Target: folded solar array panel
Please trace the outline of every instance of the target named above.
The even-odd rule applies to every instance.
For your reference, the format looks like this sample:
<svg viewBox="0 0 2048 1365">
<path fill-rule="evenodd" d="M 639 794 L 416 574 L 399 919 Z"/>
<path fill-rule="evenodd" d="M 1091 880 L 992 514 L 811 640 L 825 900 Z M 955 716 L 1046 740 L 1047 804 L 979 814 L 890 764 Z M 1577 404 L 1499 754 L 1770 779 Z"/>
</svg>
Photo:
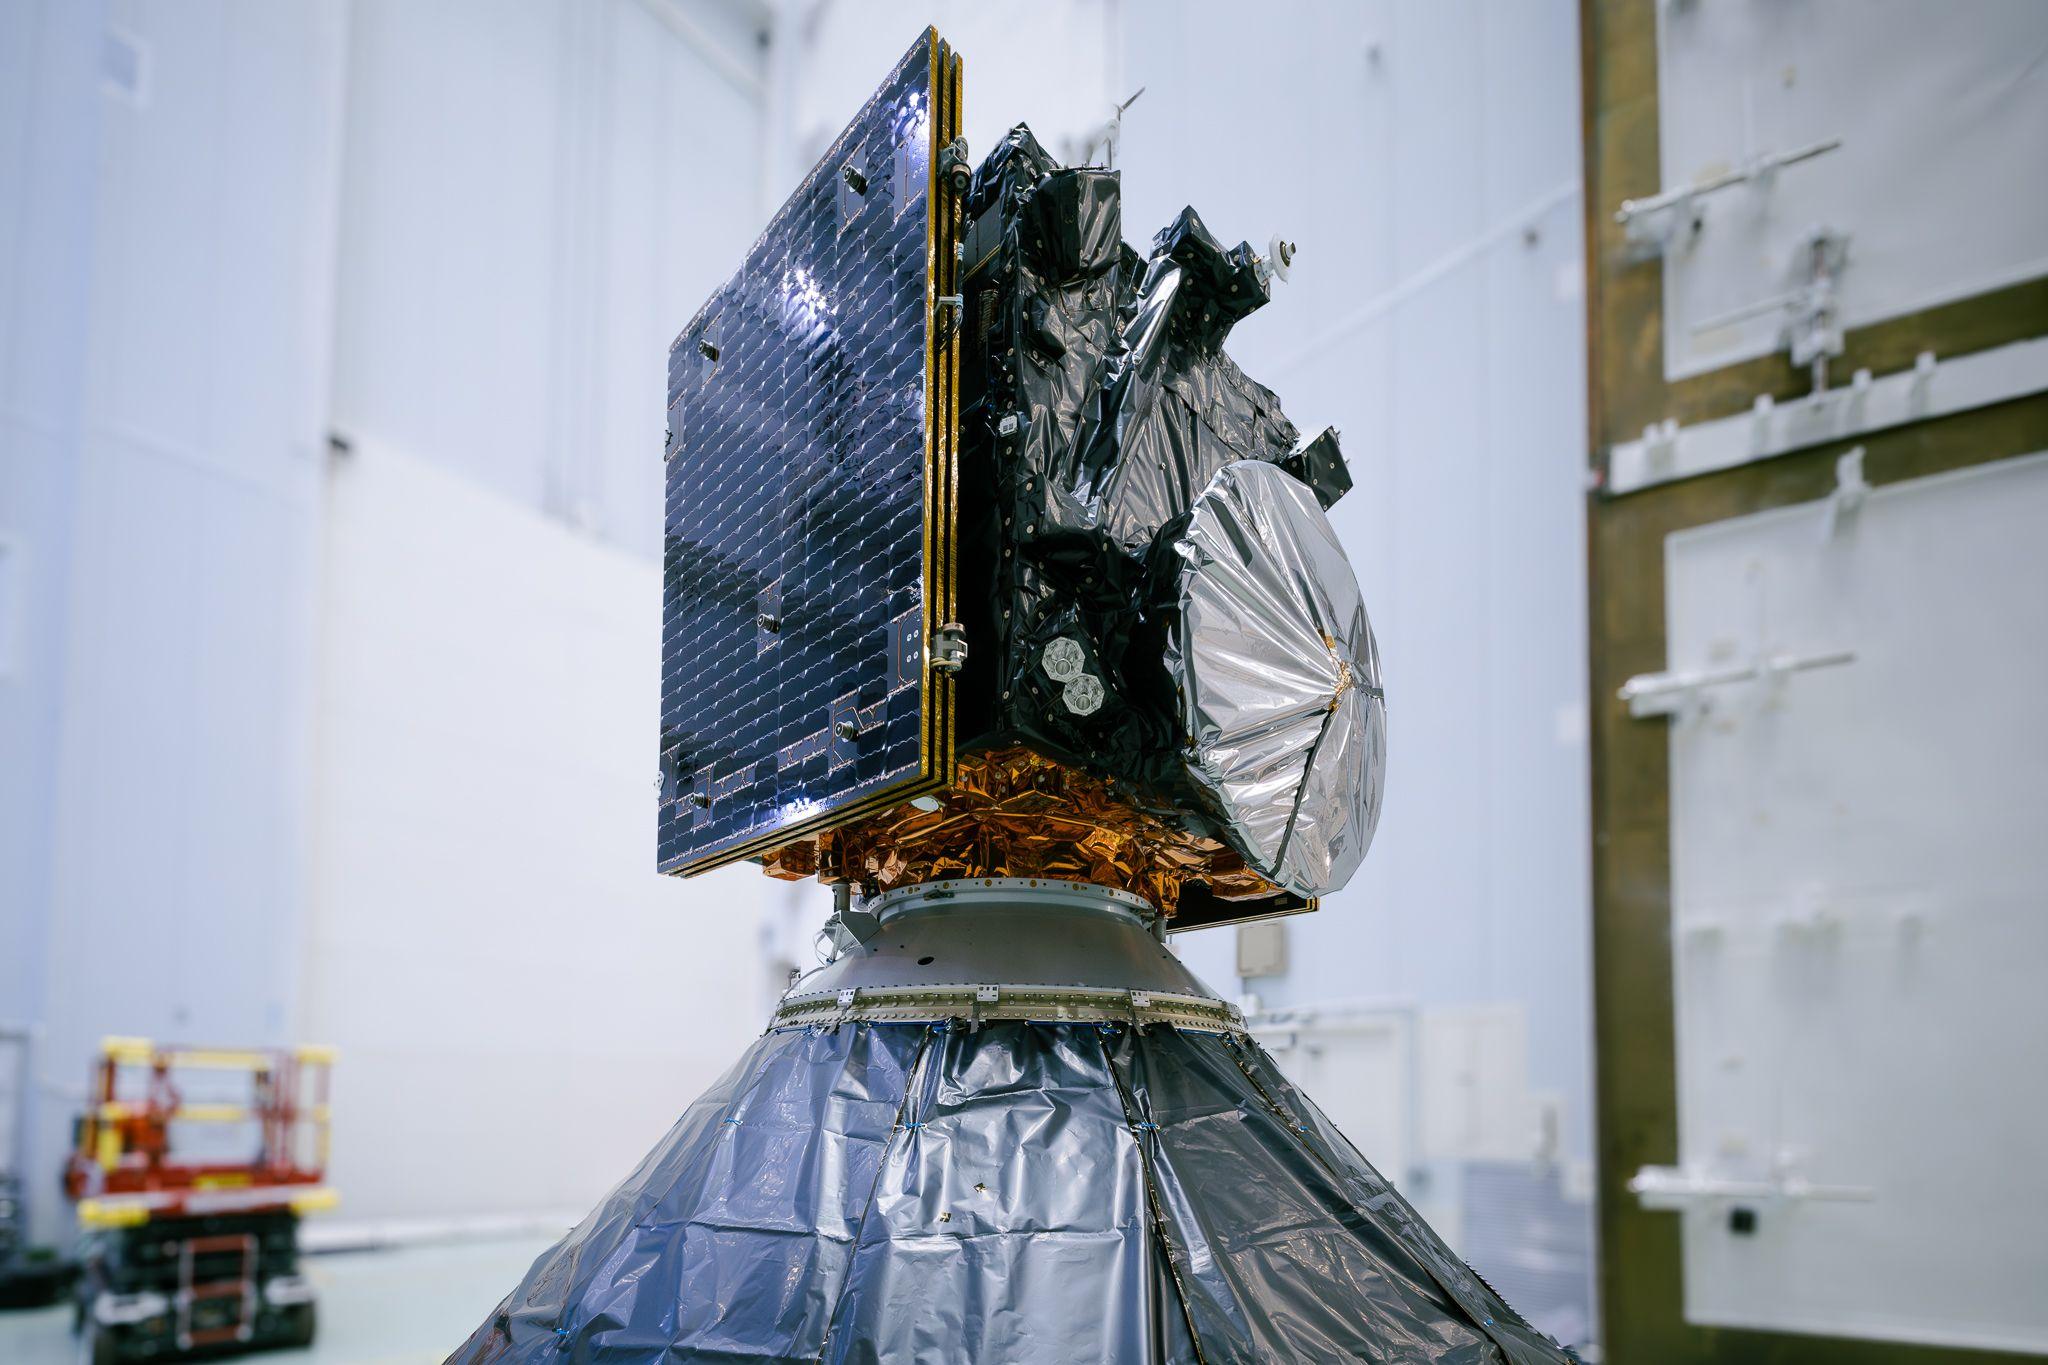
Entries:
<svg viewBox="0 0 2048 1365">
<path fill-rule="evenodd" d="M 960 62 L 928 29 L 755 242 L 741 268 L 700 310 L 671 346 L 666 461 L 659 868 L 687 874 L 757 853 L 809 831 L 943 787 L 953 774 L 953 681 L 928 644 L 955 616 L 957 313 L 942 302 L 957 288 L 958 195 L 937 191 L 941 154 L 958 134 Z"/>
</svg>

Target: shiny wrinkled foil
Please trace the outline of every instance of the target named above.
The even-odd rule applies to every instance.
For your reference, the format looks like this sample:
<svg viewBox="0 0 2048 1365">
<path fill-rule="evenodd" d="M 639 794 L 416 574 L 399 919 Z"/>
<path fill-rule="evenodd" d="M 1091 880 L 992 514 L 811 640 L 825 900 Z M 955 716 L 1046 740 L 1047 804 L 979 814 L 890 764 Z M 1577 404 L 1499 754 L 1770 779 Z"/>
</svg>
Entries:
<svg viewBox="0 0 2048 1365">
<path fill-rule="evenodd" d="M 839 1362 L 1397 1362 L 1401 1365 L 1563 1365 L 1570 1359 L 1485 1286 L 1251 1040 L 1159 1026 L 1142 1031 L 1092 1025 L 992 1023 L 977 1030 L 853 1022 L 831 1030 L 773 1030 L 687 1112 L 633 1174 L 547 1253 L 452 1357 L 460 1365 L 670 1361 Z"/>
<path fill-rule="evenodd" d="M 912 803 L 775 850 L 763 860 L 766 871 L 784 879 L 850 880 L 876 892 L 948 877 L 1036 877 L 1085 881 L 1138 894 L 1169 915 L 1176 909 L 1183 884 L 1198 881 L 1223 900 L 1273 895 L 1277 888 L 1227 845 L 1184 829 L 1176 813 L 1145 808 L 1125 785 L 1057 763 L 1028 748 L 1014 746 L 960 757 L 957 781 L 927 811 Z"/>
<path fill-rule="evenodd" d="M 1224 467 L 1198 498 L 1185 531 L 1174 545 L 1179 558 L 1180 622 L 1165 651 L 1167 667 L 1178 687 L 1190 778 L 1212 800 L 1232 844 L 1256 870 L 1299 896 L 1319 897 L 1344 885 L 1370 845 L 1381 807 L 1385 758 L 1385 709 L 1376 644 L 1355 576 L 1333 529 L 1309 488 L 1271 464 L 1242 460 Z"/>
</svg>

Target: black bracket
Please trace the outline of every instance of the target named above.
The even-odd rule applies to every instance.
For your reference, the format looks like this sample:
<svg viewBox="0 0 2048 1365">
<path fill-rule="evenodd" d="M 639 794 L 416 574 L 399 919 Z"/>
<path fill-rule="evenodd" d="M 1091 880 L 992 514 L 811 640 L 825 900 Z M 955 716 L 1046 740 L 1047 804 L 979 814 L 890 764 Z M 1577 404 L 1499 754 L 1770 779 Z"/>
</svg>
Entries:
<svg viewBox="0 0 2048 1365">
<path fill-rule="evenodd" d="M 933 320 L 934 330 L 933 347 L 937 349 L 946 346 L 959 331 L 964 315 L 964 299 L 961 294 L 942 295 L 936 300 Z"/>
</svg>

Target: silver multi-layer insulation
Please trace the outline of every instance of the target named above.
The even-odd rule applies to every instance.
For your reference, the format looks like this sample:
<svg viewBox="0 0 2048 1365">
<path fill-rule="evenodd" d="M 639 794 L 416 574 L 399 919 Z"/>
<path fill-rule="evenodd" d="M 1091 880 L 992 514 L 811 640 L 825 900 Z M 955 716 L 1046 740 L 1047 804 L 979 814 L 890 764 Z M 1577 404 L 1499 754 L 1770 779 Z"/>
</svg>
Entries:
<svg viewBox="0 0 2048 1365">
<path fill-rule="evenodd" d="M 1189 776 L 1214 804 L 1233 845 L 1259 871 L 1298 895 L 1317 897 L 1344 885 L 1363 858 L 1378 821 L 1384 780 L 1386 720 L 1376 645 L 1356 578 L 1322 507 L 1306 486 L 1269 462 L 1241 461 L 1226 465 L 1199 496 L 1175 549 L 1181 562 L 1179 629 L 1167 645 L 1166 666 L 1178 685 Z"/>
<path fill-rule="evenodd" d="M 1372 1360 L 1397 1365 L 1562 1365 L 1569 1358 L 1512 1312 L 1281 1073 L 1232 1012 L 1157 941 L 1128 897 L 1072 883 L 964 878 L 891 896 L 872 935 L 791 989 L 775 1025 L 682 1118 L 633 1174 L 548 1252 L 451 1360 L 462 1363 L 689 1362 L 1172 1363 Z"/>
</svg>

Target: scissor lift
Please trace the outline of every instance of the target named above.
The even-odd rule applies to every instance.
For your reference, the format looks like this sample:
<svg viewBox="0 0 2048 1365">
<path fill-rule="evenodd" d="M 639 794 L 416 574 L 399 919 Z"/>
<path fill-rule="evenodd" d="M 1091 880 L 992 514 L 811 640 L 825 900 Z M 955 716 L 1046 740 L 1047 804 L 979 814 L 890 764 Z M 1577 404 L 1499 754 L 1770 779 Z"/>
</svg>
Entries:
<svg viewBox="0 0 2048 1365">
<path fill-rule="evenodd" d="M 233 1350 L 311 1344 L 316 1322 L 312 1285 L 298 1270 L 297 1228 L 301 1217 L 334 1204 L 335 1193 L 323 1184 L 329 1141 L 328 1083 L 333 1054 L 329 1048 L 231 1049 L 160 1046 L 141 1039 L 109 1038 L 103 1044 L 64 1180 L 83 1229 L 77 1317 L 93 1365 Z M 215 1098 L 231 1086 L 244 1092 L 240 1099 Z"/>
</svg>

